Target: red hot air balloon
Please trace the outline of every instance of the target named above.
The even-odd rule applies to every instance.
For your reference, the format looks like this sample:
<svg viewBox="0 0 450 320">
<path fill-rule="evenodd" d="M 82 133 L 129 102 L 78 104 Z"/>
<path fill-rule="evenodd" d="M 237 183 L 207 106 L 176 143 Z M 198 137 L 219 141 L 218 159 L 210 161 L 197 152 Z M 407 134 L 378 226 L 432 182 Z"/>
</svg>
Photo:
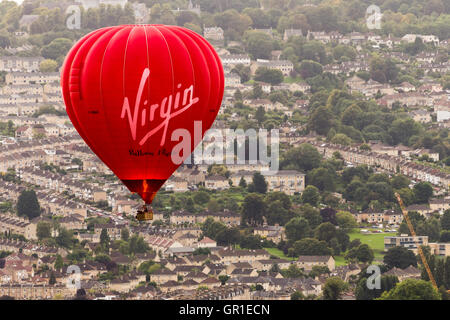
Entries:
<svg viewBox="0 0 450 320">
<path fill-rule="evenodd" d="M 182 27 L 159 25 L 123 25 L 96 30 L 82 38 L 69 52 L 64 63 L 61 80 L 62 89 L 67 112 L 74 126 L 86 143 L 132 192 L 139 194 L 146 204 L 150 204 L 159 189 L 178 167 L 180 163 L 174 163 L 171 158 L 172 150 L 180 141 L 172 141 L 172 132 L 177 129 L 186 129 L 194 138 L 194 122 L 201 121 L 201 138 L 212 125 L 220 108 L 224 87 L 223 69 L 219 57 L 211 45 L 203 38 L 192 31 Z M 191 138 L 191 152 L 201 140 Z M 183 160 L 191 154 L 182 154 Z"/>
</svg>

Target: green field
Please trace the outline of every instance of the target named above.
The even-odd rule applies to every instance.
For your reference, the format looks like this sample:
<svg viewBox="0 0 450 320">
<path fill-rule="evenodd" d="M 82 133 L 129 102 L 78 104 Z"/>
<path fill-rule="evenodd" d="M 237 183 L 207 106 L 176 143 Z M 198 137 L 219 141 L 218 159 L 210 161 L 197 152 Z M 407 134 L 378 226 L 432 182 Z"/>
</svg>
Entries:
<svg viewBox="0 0 450 320">
<path fill-rule="evenodd" d="M 335 263 L 336 267 L 344 265 L 348 264 L 347 263 L 344 257 L 345 256 L 340 255 L 338 256 L 333 256 L 335 260 Z"/>
<path fill-rule="evenodd" d="M 356 230 L 356 231 L 349 233 L 350 239 L 351 240 L 358 238 L 361 240 L 361 243 L 366 244 L 373 249 L 375 257 L 375 261 L 381 261 L 383 260 L 384 252 L 384 237 L 387 236 L 394 236 L 397 234 L 395 233 L 387 233 L 365 234 L 361 234 L 359 230 Z"/>
<path fill-rule="evenodd" d="M 384 253 L 384 236 L 395 236 L 395 233 L 377 233 L 363 234 L 357 229 L 350 233 L 349 232 L 350 241 L 359 238 L 362 244 L 367 244 L 374 252 L 374 263 L 381 263 L 383 259 Z M 336 262 L 336 266 L 346 265 L 347 263 L 345 260 L 344 255 L 340 255 L 338 256 L 334 256 Z"/>
<path fill-rule="evenodd" d="M 374 251 L 375 260 L 373 261 L 376 263 L 382 262 L 384 254 L 384 236 L 395 236 L 395 233 L 376 233 L 364 234 L 360 233 L 360 230 L 354 230 L 353 232 L 349 233 L 350 241 L 356 239 L 360 239 L 361 243 L 366 244 Z M 294 258 L 286 256 L 282 251 L 276 248 L 263 248 L 267 251 L 272 255 L 284 259 L 291 260 L 295 260 Z M 345 260 L 344 255 L 340 255 L 338 256 L 334 256 L 336 266 L 346 265 L 347 263 Z"/>
<path fill-rule="evenodd" d="M 295 260 L 295 258 L 286 256 L 283 251 L 280 250 L 276 248 L 263 248 L 270 254 L 279 258 L 289 260 Z"/>
</svg>

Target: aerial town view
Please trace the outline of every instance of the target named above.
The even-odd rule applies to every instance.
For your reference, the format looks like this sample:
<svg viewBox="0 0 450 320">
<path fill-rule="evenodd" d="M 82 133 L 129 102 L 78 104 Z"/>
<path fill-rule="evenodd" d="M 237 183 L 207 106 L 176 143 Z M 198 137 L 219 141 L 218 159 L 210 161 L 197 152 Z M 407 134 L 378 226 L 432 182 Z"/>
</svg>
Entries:
<svg viewBox="0 0 450 320">
<path fill-rule="evenodd" d="M 450 300 L 450 0 L 3 0 L 0 4 L 0 300 L 256 300 L 263 314 L 273 300 Z"/>
</svg>

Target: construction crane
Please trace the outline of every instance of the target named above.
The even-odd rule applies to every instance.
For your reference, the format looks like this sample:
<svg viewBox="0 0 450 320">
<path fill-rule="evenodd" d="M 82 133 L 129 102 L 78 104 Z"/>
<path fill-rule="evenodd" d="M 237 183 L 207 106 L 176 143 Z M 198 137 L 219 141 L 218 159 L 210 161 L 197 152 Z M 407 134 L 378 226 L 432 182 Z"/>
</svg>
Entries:
<svg viewBox="0 0 450 320">
<path fill-rule="evenodd" d="M 403 215 L 407 223 L 410 233 L 413 238 L 415 242 L 420 256 L 429 278 L 435 288 L 438 290 L 438 287 L 435 280 L 422 249 L 418 240 L 412 224 L 407 211 L 400 196 L 396 191 L 395 195 L 400 206 Z"/>
</svg>

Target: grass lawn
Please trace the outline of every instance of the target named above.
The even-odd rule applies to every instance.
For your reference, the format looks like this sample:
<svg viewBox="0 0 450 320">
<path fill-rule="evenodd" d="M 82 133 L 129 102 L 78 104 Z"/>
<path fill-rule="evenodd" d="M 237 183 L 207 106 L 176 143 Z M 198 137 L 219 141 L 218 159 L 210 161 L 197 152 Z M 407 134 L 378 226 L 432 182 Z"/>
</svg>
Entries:
<svg viewBox="0 0 450 320">
<path fill-rule="evenodd" d="M 345 256 L 338 255 L 340 256 L 333 256 L 333 257 L 335 260 L 335 265 L 336 267 L 346 265 L 347 263 L 344 257 Z"/>
<path fill-rule="evenodd" d="M 360 239 L 361 243 L 366 244 L 374 251 L 375 258 L 374 263 L 381 263 L 383 259 L 384 253 L 384 236 L 395 236 L 395 233 L 379 233 L 363 234 L 357 229 L 350 233 L 349 232 L 350 241 L 351 241 L 357 238 Z M 295 258 L 289 257 L 285 255 L 282 251 L 276 248 L 263 248 L 272 255 L 278 257 L 282 259 L 291 260 L 295 260 Z M 345 260 L 344 255 L 340 255 L 338 256 L 334 256 L 336 266 L 346 265 L 347 263 Z"/>
<path fill-rule="evenodd" d="M 351 241 L 357 238 L 360 239 L 361 243 L 366 244 L 374 250 L 375 261 L 382 261 L 384 254 L 384 236 L 395 236 L 397 233 L 386 233 L 364 234 L 360 233 L 360 230 L 356 230 L 348 234 Z"/>
<path fill-rule="evenodd" d="M 379 233 L 363 234 L 359 232 L 361 231 L 357 229 L 350 233 L 349 232 L 350 241 L 356 239 L 360 239 L 361 243 L 366 244 L 374 251 L 374 258 L 375 256 L 374 263 L 376 264 L 382 262 L 384 254 L 384 236 L 395 236 L 395 233 Z M 345 260 L 344 255 L 340 255 L 338 256 L 334 256 L 336 266 L 346 265 L 347 263 Z"/>
<path fill-rule="evenodd" d="M 280 250 L 276 248 L 263 248 L 270 254 L 277 257 L 281 259 L 292 260 L 296 260 L 295 258 L 286 256 L 283 251 Z"/>
<path fill-rule="evenodd" d="M 289 76 L 287 77 L 285 77 L 283 82 L 288 83 L 294 83 L 301 82 L 303 79 L 299 76 L 295 78 L 293 78 Z"/>
</svg>

